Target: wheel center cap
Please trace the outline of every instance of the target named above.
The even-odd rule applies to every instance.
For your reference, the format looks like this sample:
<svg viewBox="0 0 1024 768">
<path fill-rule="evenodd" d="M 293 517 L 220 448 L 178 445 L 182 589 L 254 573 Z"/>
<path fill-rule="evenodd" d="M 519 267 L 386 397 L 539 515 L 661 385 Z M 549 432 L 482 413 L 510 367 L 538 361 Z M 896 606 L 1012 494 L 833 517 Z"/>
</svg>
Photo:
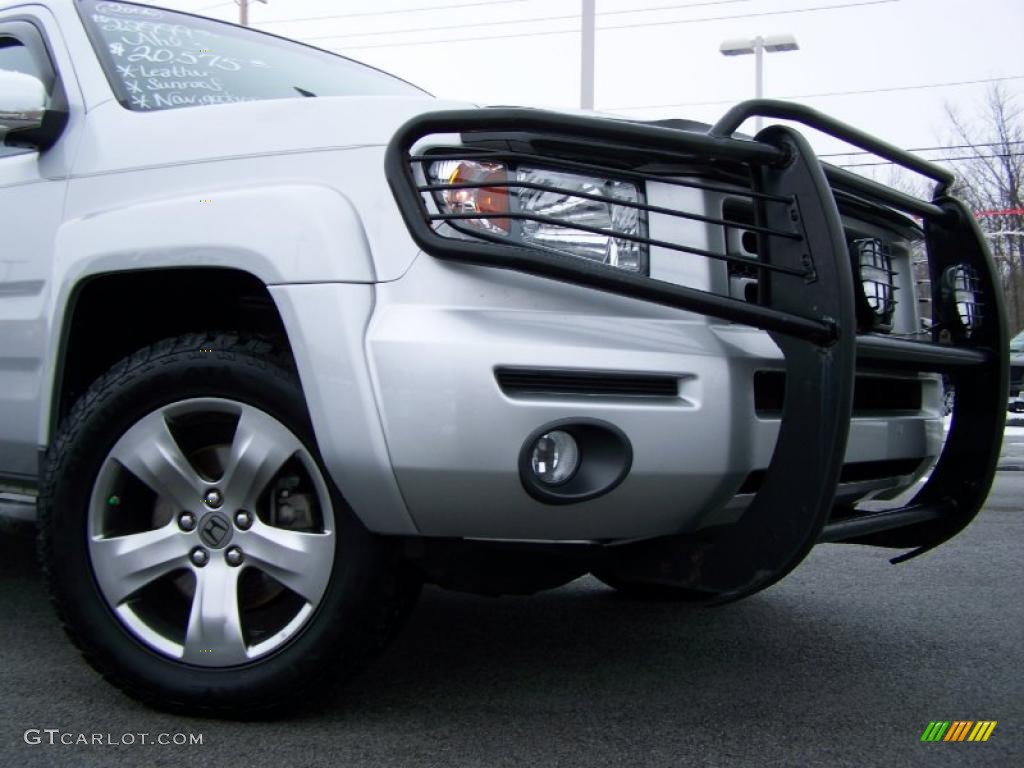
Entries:
<svg viewBox="0 0 1024 768">
<path fill-rule="evenodd" d="M 228 544 L 232 536 L 232 529 L 229 521 L 225 515 L 217 512 L 212 512 L 204 516 L 199 526 L 199 537 L 204 544 L 213 549 L 220 549 Z"/>
</svg>

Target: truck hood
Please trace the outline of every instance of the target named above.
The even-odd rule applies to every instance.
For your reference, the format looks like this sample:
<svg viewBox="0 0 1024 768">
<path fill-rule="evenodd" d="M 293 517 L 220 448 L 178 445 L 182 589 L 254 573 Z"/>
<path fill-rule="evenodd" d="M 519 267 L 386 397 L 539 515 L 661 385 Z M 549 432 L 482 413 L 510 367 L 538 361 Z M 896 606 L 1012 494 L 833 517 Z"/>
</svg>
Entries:
<svg viewBox="0 0 1024 768">
<path fill-rule="evenodd" d="M 386 145 L 396 129 L 410 117 L 433 110 L 474 108 L 476 104 L 439 100 L 428 97 L 355 96 L 282 99 L 135 113 L 110 100 L 89 114 L 88 126 L 75 163 L 74 175 L 92 174 L 205 161 L 287 153 Z"/>
</svg>

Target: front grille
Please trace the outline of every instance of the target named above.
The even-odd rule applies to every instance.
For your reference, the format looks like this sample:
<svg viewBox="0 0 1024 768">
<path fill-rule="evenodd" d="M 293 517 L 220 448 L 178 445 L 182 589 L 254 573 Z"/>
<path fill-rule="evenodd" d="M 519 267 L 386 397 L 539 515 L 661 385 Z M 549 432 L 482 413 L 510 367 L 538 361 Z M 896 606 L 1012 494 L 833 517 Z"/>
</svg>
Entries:
<svg viewBox="0 0 1024 768">
<path fill-rule="evenodd" d="M 855 379 L 853 403 L 853 415 L 863 417 L 881 414 L 891 415 L 895 413 L 918 413 L 922 407 L 922 381 L 915 379 L 862 375 L 857 375 Z M 779 418 L 782 412 L 785 393 L 785 373 L 781 371 L 757 371 L 754 377 L 754 390 L 755 410 L 758 416 L 764 418 Z"/>
<path fill-rule="evenodd" d="M 892 243 L 872 237 L 864 237 L 852 227 L 845 227 L 845 233 L 855 280 L 857 320 L 859 332 L 891 332 L 898 299 L 897 266 L 892 254 Z M 754 224 L 753 207 L 749 202 L 728 197 L 722 205 L 723 218 L 732 224 L 725 229 L 726 253 L 743 260 L 730 261 L 727 265 L 731 297 L 753 303 L 759 303 L 759 261 L 762 245 L 757 232 L 747 228 Z"/>
<path fill-rule="evenodd" d="M 557 370 L 500 368 L 495 371 L 496 379 L 503 392 L 510 397 L 537 396 L 636 398 L 677 398 L 679 391 L 679 378 L 669 375 L 621 373 L 616 372 L 585 370 Z"/>
</svg>

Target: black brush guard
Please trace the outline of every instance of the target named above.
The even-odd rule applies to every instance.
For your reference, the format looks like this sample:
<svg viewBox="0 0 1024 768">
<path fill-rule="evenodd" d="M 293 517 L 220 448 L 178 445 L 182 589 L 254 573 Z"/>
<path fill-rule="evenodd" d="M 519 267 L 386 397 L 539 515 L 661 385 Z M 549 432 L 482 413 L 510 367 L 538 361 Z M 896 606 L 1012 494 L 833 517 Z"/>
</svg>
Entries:
<svg viewBox="0 0 1024 768">
<path fill-rule="evenodd" d="M 948 193 L 954 177 L 943 169 L 808 108 L 783 102 L 760 100 L 737 104 L 706 134 L 649 125 L 523 109 L 501 108 L 429 113 L 409 120 L 394 136 L 386 152 L 387 179 L 412 237 L 424 251 L 440 259 L 521 271 L 753 326 L 767 331 L 784 353 L 787 382 L 780 431 L 772 460 L 758 493 L 739 521 L 708 536 L 672 536 L 608 549 L 609 565 L 626 578 L 692 589 L 695 597 L 719 601 L 736 599 L 773 583 L 794 568 L 817 542 L 848 542 L 914 550 L 896 560 L 910 558 L 954 536 L 974 518 L 987 496 L 997 464 L 1007 393 L 1007 331 L 994 265 L 983 237 L 969 211 Z M 432 211 L 423 196 L 444 188 L 495 187 L 494 181 L 478 184 L 429 184 L 413 168 L 440 159 L 526 160 L 565 170 L 611 172 L 600 161 L 639 153 L 663 163 L 746 166 L 760 239 L 758 303 L 751 303 L 634 274 L 571 256 L 502 242 L 500 237 L 461 239 L 438 233 L 439 223 L 486 216 Z M 940 372 L 948 376 L 956 392 L 951 431 L 931 477 L 905 508 L 831 519 L 851 419 L 853 381 L 857 369 Z M 932 340 L 928 342 L 857 333 L 854 278 L 834 190 L 923 219 L 933 306 Z M 800 133 L 780 125 L 767 127 L 752 141 L 731 138 L 742 122 L 755 115 L 793 120 L 833 136 L 936 181 L 934 200 L 925 202 L 837 168 L 822 166 Z M 488 142 L 489 149 L 422 155 L 410 154 L 418 140 L 437 134 L 461 134 L 465 142 L 491 137 L 539 137 L 552 144 L 586 145 L 588 158 L 573 160 L 503 149 L 514 142 Z M 949 268 L 969 266 L 984 305 L 981 326 L 969 330 L 960 323 L 955 300 L 943 286 Z M 611 175 L 715 190 L 714 184 L 661 174 L 620 169 Z M 727 261 L 737 257 L 646 239 L 656 245 Z M 707 217 L 635 203 L 642 210 L 706 221 Z"/>
</svg>

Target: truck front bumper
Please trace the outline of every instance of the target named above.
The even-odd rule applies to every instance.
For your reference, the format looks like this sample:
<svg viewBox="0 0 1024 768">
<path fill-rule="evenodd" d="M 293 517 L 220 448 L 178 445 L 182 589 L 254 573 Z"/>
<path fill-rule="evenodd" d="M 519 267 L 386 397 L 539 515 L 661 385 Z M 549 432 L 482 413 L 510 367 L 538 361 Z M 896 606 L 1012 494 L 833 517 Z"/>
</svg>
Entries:
<svg viewBox="0 0 1024 768">
<path fill-rule="evenodd" d="M 780 414 L 757 412 L 755 373 L 784 369 L 783 355 L 767 333 L 745 326 L 722 324 L 583 288 L 498 270 L 449 264 L 422 255 L 402 280 L 378 286 L 374 318 L 368 330 L 368 352 L 391 461 L 404 499 L 420 533 L 429 536 L 550 541 L 619 540 L 664 536 L 735 521 L 749 502 L 762 473 L 769 465 L 779 432 Z M 530 496 L 521 480 L 519 458 L 525 441 L 545 425 L 565 421 L 599 420 L 622 431 L 632 448 L 632 462 L 624 481 L 608 493 L 583 503 L 553 506 Z M 921 408 L 889 414 L 854 415 L 843 462 L 852 469 L 839 495 L 856 496 L 905 486 L 938 455 L 942 443 L 941 384 L 936 377 L 913 377 L 921 392 Z M 675 380 L 676 394 L 633 392 L 593 394 L 565 389 L 543 392 L 502 387 L 499 371 L 577 372 L 599 379 L 626 373 Z"/>
</svg>

